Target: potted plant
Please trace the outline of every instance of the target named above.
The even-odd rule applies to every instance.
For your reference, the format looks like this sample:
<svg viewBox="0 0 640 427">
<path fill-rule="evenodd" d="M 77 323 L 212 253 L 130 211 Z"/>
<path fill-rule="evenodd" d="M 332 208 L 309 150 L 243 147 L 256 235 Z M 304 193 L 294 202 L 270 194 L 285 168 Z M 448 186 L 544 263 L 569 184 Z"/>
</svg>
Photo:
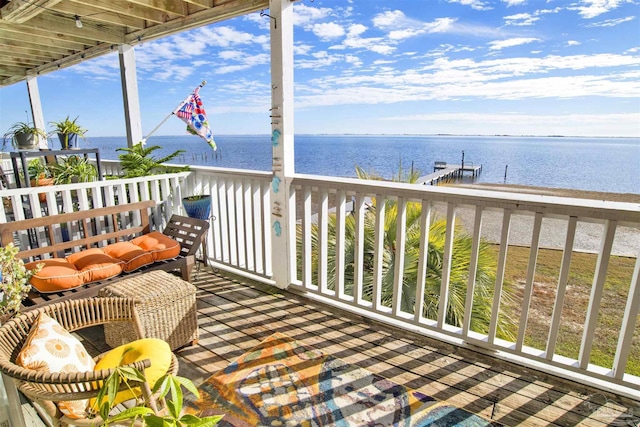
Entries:
<svg viewBox="0 0 640 427">
<path fill-rule="evenodd" d="M 211 427 L 217 425 L 223 415 L 201 417 L 184 413 L 183 393 L 182 386 L 198 398 L 200 393 L 191 380 L 186 378 L 167 374 L 160 378 L 153 387 L 152 392 L 159 397 L 163 404 L 157 412 L 151 409 L 149 403 L 141 399 L 135 402 L 135 406 L 129 407 L 115 416 L 109 416 L 117 392 L 127 380 L 141 382 L 145 381 L 144 375 L 138 369 L 126 367 L 116 367 L 114 371 L 105 381 L 96 398 L 96 402 L 103 402 L 97 411 L 105 425 L 117 424 L 125 422 L 129 425 L 142 425 L 151 427 L 160 426 L 180 426 Z"/>
<path fill-rule="evenodd" d="M 27 269 L 24 264 L 23 260 L 16 257 L 19 251 L 12 242 L 4 247 L 0 247 L 0 324 L 5 322 L 18 313 L 23 300 L 27 295 L 31 288 L 29 281 L 33 275 L 37 273 L 42 267 L 40 263 L 35 269 Z"/>
<path fill-rule="evenodd" d="M 73 155 L 66 158 L 62 158 L 60 162 L 51 167 L 51 171 L 53 178 L 54 185 L 95 181 L 98 177 L 97 168 L 88 161 L 88 159 L 78 156 Z"/>
<path fill-rule="evenodd" d="M 64 120 L 51 122 L 50 123 L 54 128 L 53 133 L 57 134 L 63 150 L 78 148 L 78 137 L 83 138 L 87 130 L 80 126 L 77 122 L 78 116 L 72 120 L 67 116 Z"/>
<path fill-rule="evenodd" d="M 202 194 L 197 194 L 182 198 L 182 202 L 188 217 L 204 220 L 208 220 L 210 218 L 211 206 L 211 201 L 212 199 L 210 195 Z"/>
<path fill-rule="evenodd" d="M 47 186 L 54 185 L 54 180 L 52 176 L 50 168 L 42 162 L 41 158 L 35 158 L 30 160 L 28 164 L 28 175 L 30 180 L 30 184 L 32 187 L 43 186 Z M 38 195 L 40 202 L 46 202 L 46 193 L 39 193 Z"/>
<path fill-rule="evenodd" d="M 45 132 L 37 127 L 26 122 L 17 122 L 10 127 L 3 136 L 3 151 L 6 147 L 6 143 L 10 141 L 13 147 L 19 150 L 33 150 L 38 149 L 39 143 L 39 137 L 46 138 L 47 136 Z"/>
</svg>

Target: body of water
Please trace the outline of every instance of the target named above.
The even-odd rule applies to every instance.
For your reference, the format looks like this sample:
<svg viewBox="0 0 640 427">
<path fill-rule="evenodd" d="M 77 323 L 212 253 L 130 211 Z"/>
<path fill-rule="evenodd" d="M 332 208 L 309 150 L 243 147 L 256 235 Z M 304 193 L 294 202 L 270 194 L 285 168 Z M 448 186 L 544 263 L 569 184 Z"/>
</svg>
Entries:
<svg viewBox="0 0 640 427">
<path fill-rule="evenodd" d="M 482 173 L 475 182 L 502 183 L 623 193 L 640 193 L 640 138 L 511 137 L 481 136 L 414 136 L 312 135 L 295 135 L 295 169 L 297 173 L 350 177 L 355 177 L 355 165 L 387 178 L 397 173 L 401 164 L 406 169 L 413 167 L 425 175 L 433 171 L 434 162 L 443 161 L 459 165 L 464 151 L 465 164 L 482 165 Z M 202 139 L 195 136 L 161 136 L 149 138 L 148 145 L 160 145 L 162 149 L 153 154 L 159 158 L 179 149 L 187 150 L 174 163 L 257 170 L 271 170 L 272 145 L 269 135 L 222 135 L 215 138 L 219 148 L 215 155 Z M 84 147 L 98 147 L 104 159 L 117 159 L 117 148 L 126 146 L 126 137 L 94 137 L 84 142 Z"/>
</svg>

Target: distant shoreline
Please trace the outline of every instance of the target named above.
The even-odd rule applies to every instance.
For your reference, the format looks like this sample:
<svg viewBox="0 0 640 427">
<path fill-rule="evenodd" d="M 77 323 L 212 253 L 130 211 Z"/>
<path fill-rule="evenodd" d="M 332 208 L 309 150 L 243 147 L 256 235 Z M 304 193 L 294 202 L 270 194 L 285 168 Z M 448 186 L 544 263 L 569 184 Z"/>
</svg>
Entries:
<svg viewBox="0 0 640 427">
<path fill-rule="evenodd" d="M 352 136 L 356 137 L 361 136 L 365 137 L 370 136 L 374 137 L 379 136 L 387 136 L 400 137 L 404 136 L 413 137 L 418 137 L 422 136 L 427 137 L 490 137 L 525 138 L 565 138 L 614 139 L 640 139 L 640 135 L 636 136 L 604 136 L 556 135 L 528 135 L 506 134 L 459 134 L 447 133 L 425 134 L 412 134 L 408 133 L 396 134 L 392 133 L 372 134 L 346 133 L 296 133 L 293 135 L 306 136 Z M 217 134 L 213 137 L 221 137 L 250 136 L 269 137 L 269 133 L 247 134 L 237 133 L 239 134 Z M 154 135 L 148 138 L 172 138 L 185 136 L 185 134 L 177 135 Z M 126 138 L 126 135 L 116 136 L 111 135 L 109 136 L 92 136 L 95 138 Z"/>
</svg>

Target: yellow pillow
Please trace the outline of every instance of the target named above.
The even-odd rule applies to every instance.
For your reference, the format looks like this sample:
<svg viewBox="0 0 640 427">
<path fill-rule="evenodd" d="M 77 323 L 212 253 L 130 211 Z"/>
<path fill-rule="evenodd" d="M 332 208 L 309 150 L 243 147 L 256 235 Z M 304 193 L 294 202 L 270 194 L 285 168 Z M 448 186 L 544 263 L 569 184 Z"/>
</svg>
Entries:
<svg viewBox="0 0 640 427">
<path fill-rule="evenodd" d="M 106 353 L 102 359 L 95 365 L 95 370 L 109 369 L 147 359 L 151 359 L 151 366 L 145 370 L 144 374 L 148 384 L 152 389 L 158 379 L 167 373 L 171 363 L 172 353 L 168 343 L 162 340 L 154 338 L 145 338 L 115 348 Z M 132 390 L 125 390 L 118 393 L 115 400 L 114 405 L 131 399 L 141 394 L 138 386 Z M 96 399 L 91 399 L 90 404 L 90 408 L 97 411 Z"/>
<path fill-rule="evenodd" d="M 81 342 L 67 331 L 54 319 L 45 314 L 41 313 L 32 326 L 26 341 L 16 359 L 16 363 L 24 368 L 53 373 L 64 373 L 85 372 L 94 370 L 95 363 L 86 351 Z M 88 399 L 83 400 L 56 402 L 61 412 L 71 418 L 85 418 Z"/>
</svg>

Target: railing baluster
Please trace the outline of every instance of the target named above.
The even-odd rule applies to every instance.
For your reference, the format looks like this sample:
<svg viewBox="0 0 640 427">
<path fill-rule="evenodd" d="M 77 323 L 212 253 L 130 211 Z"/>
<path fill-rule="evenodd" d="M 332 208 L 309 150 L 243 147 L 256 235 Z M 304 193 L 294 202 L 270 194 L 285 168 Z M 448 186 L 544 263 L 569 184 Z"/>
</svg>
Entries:
<svg viewBox="0 0 640 427">
<path fill-rule="evenodd" d="M 245 238 L 244 243 L 247 268 L 250 271 L 255 271 L 255 266 L 256 264 L 253 243 L 255 240 L 252 217 L 252 183 L 248 180 L 243 180 L 243 205 L 244 207 L 242 212 L 244 216 L 243 223 L 245 230 Z"/>
<path fill-rule="evenodd" d="M 364 301 L 363 296 L 363 286 L 364 248 L 365 244 L 364 237 L 365 199 L 364 195 L 358 191 L 356 194 L 353 208 L 355 217 L 355 237 L 354 260 L 354 300 L 358 305 L 362 305 Z"/>
<path fill-rule="evenodd" d="M 326 189 L 322 188 L 319 193 L 318 227 L 318 283 L 321 293 L 325 294 L 328 293 L 328 233 L 328 194 Z"/>
<path fill-rule="evenodd" d="M 344 298 L 345 294 L 344 285 L 345 255 L 345 192 L 342 190 L 337 192 L 336 197 L 336 209 L 335 213 L 336 223 L 335 238 L 336 242 L 335 253 L 335 296 L 338 298 Z"/>
<path fill-rule="evenodd" d="M 529 259 L 524 291 L 523 292 L 523 299 L 517 339 L 516 340 L 516 350 L 521 351 L 523 346 L 529 314 L 530 303 L 531 301 L 533 289 L 533 284 L 535 275 L 540 236 L 543 214 L 537 211 L 534 220 Z"/>
<path fill-rule="evenodd" d="M 599 311 L 608 265 L 610 259 L 613 242 L 618 221 L 612 220 L 605 221 L 605 226 L 602 238 L 592 287 L 589 302 L 579 355 L 579 365 L 581 369 L 586 369 L 589 362 Z"/>
<path fill-rule="evenodd" d="M 270 278 L 272 275 L 273 255 L 271 250 L 271 246 L 270 217 L 268 212 L 268 208 L 270 205 L 270 182 L 263 182 L 260 187 L 261 187 L 262 195 L 259 206 L 261 219 L 261 228 L 263 239 L 263 244 L 261 248 L 264 259 L 264 274 Z"/>
<path fill-rule="evenodd" d="M 426 274 L 426 270 L 428 265 L 428 251 L 431 216 L 431 206 L 430 202 L 426 200 L 421 200 L 421 207 L 420 230 L 419 257 L 417 271 L 416 296 L 414 315 L 414 322 L 418 325 L 421 321 L 423 316 Z"/>
<path fill-rule="evenodd" d="M 234 266 L 238 266 L 237 224 L 236 219 L 235 190 L 235 182 L 233 178 L 227 179 L 226 198 L 228 218 L 229 258 L 229 263 Z"/>
<path fill-rule="evenodd" d="M 508 244 L 510 227 L 511 211 L 510 209 L 505 209 L 503 213 L 503 220 L 501 232 L 500 251 L 499 251 L 496 281 L 494 288 L 494 295 L 492 307 L 492 311 L 488 335 L 488 342 L 493 345 L 496 335 L 500 309 L 501 296 L 508 249 Z"/>
<path fill-rule="evenodd" d="M 471 322 L 473 303 L 475 292 L 475 285 L 477 272 L 479 252 L 483 210 L 481 206 L 475 206 L 474 225 L 472 237 L 472 244 L 470 256 L 469 273 L 467 284 L 467 289 L 463 322 L 462 329 L 462 334 L 466 337 L 469 333 Z"/>
<path fill-rule="evenodd" d="M 374 269 L 373 274 L 373 286 L 372 295 L 373 309 L 378 312 L 382 309 L 381 305 L 382 285 L 382 272 L 384 248 L 385 231 L 384 227 L 386 211 L 386 197 L 381 194 L 376 194 L 375 199 L 375 208 L 376 212 L 375 227 Z"/>
<path fill-rule="evenodd" d="M 312 199 L 312 195 L 310 187 L 304 187 L 304 190 L 302 194 L 303 199 L 302 206 L 302 246 L 302 252 L 301 256 L 302 260 L 302 275 L 301 279 L 305 288 L 314 288 L 312 281 L 312 272 L 313 268 L 312 263 L 312 223 L 311 219 Z M 297 198 L 299 194 L 298 191 L 295 192 Z"/>
<path fill-rule="evenodd" d="M 406 236 L 406 227 L 407 207 L 405 199 L 401 197 L 397 199 L 396 207 L 397 211 L 396 213 L 395 250 L 393 288 L 392 313 L 396 318 L 402 310 L 402 299 L 404 276 L 404 271 Z"/>
<path fill-rule="evenodd" d="M 247 269 L 246 250 L 246 246 L 244 217 L 243 186 L 243 182 L 239 179 L 235 179 L 234 182 L 235 193 L 233 199 L 235 214 L 234 223 L 235 221 L 237 256 L 237 266 L 244 269 Z"/>
<path fill-rule="evenodd" d="M 552 317 L 546 349 L 546 356 L 547 360 L 552 360 L 554 355 L 559 331 L 561 318 L 565 297 L 573 251 L 577 221 L 577 217 L 570 217 L 568 223 L 567 232 L 558 282 L 556 297 L 554 305 Z"/>
<path fill-rule="evenodd" d="M 621 380 L 624 376 L 627 363 L 632 347 L 632 343 L 635 330 L 636 320 L 640 312 L 640 253 L 636 261 L 623 318 L 613 364 L 613 374 L 614 378 Z"/>
<path fill-rule="evenodd" d="M 453 246 L 455 224 L 456 206 L 452 203 L 447 203 L 447 217 L 445 243 L 442 265 L 442 273 L 440 290 L 437 325 L 438 328 L 443 328 L 446 321 L 446 317 L 448 306 L 448 299 Z"/>
</svg>

